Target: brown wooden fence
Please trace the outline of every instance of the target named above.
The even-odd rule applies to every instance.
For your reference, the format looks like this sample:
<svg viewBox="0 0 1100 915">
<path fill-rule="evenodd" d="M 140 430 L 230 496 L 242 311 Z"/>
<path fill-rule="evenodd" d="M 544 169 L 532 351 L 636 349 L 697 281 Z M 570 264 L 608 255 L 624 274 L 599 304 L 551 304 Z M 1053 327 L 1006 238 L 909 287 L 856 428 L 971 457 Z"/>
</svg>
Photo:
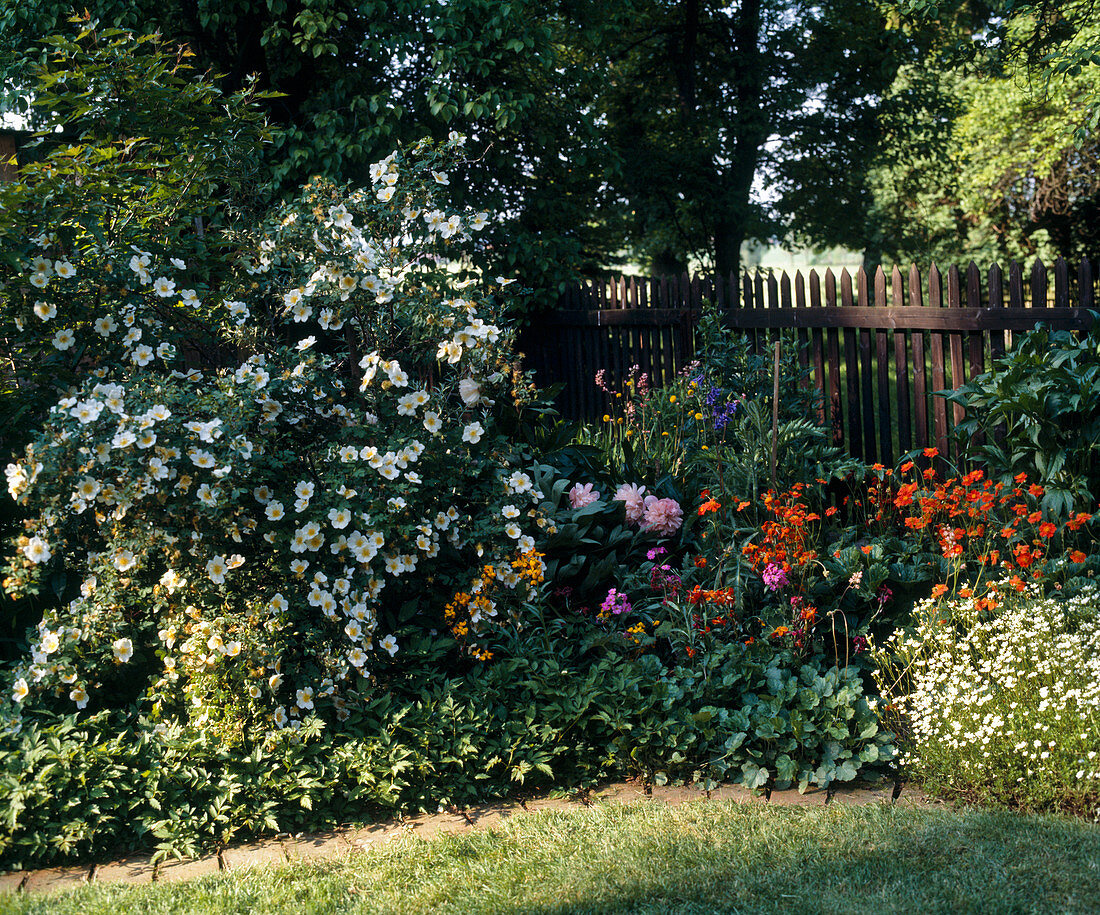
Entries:
<svg viewBox="0 0 1100 915">
<path fill-rule="evenodd" d="M 579 284 L 563 293 L 556 309 L 537 317 L 520 340 L 526 363 L 541 385 L 565 382 L 557 406 L 568 418 L 596 420 L 608 410 L 607 396 L 594 382 L 600 368 L 620 382 L 635 364 L 657 387 L 669 382 L 694 358 L 695 324 L 705 300 L 716 304 L 730 327 L 743 331 L 757 351 L 781 329 L 793 329 L 801 343 L 800 356 L 824 402 L 819 420 L 833 428 L 834 440 L 855 457 L 892 464 L 896 457 L 914 449 L 935 446 L 945 455 L 953 454 L 951 431 L 963 411 L 932 392 L 956 388 L 989 367 L 991 359 L 1011 348 L 1014 334 L 1041 323 L 1074 330 L 1087 326 L 1097 299 L 1096 275 L 1088 259 L 1074 271 L 1060 258 L 1049 272 L 1038 260 L 1028 273 L 1014 261 L 1006 272 L 994 264 L 984 275 L 973 262 L 964 272 L 953 266 L 943 276 L 934 264 L 924 275 L 913 265 L 905 275 L 895 266 L 888 275 L 880 267 L 870 278 L 861 267 L 853 277 L 849 272 L 768 273 L 643 279 L 622 276 Z"/>
</svg>

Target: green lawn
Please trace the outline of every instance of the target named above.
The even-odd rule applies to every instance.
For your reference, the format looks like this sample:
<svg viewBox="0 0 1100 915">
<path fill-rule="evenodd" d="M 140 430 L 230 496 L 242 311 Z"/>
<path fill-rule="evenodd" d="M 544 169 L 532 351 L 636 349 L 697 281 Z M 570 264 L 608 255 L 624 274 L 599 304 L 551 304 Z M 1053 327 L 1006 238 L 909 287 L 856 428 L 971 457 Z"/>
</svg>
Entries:
<svg viewBox="0 0 1100 915">
<path fill-rule="evenodd" d="M 518 817 L 490 830 L 424 841 L 409 836 L 342 862 L 229 872 L 183 884 L 138 887 L 94 886 L 59 895 L 1 898 L 3 912 L 96 915 L 156 913 L 307 913 L 516 912 L 837 913 L 846 912 L 951 913 L 1100 912 L 1100 827 L 1073 820 L 1020 816 L 1005 812 L 879 805 L 782 808 L 724 802 L 667 807 L 655 804 L 625 808 L 609 804 L 574 812 L 545 812 Z"/>
</svg>

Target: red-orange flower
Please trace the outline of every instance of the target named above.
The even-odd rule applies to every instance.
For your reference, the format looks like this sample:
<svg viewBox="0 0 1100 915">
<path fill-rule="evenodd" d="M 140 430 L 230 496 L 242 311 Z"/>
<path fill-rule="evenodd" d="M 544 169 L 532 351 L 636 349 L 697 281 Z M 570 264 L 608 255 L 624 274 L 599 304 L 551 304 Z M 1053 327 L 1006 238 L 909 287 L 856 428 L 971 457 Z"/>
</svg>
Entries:
<svg viewBox="0 0 1100 915">
<path fill-rule="evenodd" d="M 1044 539 L 1049 539 L 1054 536 L 1057 530 L 1057 526 L 1049 521 L 1040 525 L 1039 530 L 1040 537 Z"/>
<path fill-rule="evenodd" d="M 923 453 L 926 458 L 936 458 L 939 454 L 938 448 L 934 447 L 930 447 L 924 449 Z"/>
<path fill-rule="evenodd" d="M 1073 563 L 1084 563 L 1087 559 L 1087 555 L 1083 552 L 1079 550 L 1075 550 L 1070 553 L 1069 559 Z"/>
<path fill-rule="evenodd" d="M 932 598 L 937 599 L 947 593 L 948 589 L 946 585 L 941 583 L 934 586 L 932 590 Z"/>
</svg>

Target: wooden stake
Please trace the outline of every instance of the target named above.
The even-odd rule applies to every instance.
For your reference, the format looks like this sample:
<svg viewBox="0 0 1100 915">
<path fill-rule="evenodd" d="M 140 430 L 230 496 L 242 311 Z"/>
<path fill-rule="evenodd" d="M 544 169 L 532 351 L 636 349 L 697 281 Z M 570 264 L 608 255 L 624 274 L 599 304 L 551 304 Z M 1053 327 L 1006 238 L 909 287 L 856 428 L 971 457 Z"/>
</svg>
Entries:
<svg viewBox="0 0 1100 915">
<path fill-rule="evenodd" d="M 772 433 L 770 463 L 771 481 L 773 490 L 777 490 L 777 449 L 778 445 L 779 393 L 779 374 L 781 342 L 777 339 L 774 346 L 773 381 L 773 400 Z"/>
</svg>

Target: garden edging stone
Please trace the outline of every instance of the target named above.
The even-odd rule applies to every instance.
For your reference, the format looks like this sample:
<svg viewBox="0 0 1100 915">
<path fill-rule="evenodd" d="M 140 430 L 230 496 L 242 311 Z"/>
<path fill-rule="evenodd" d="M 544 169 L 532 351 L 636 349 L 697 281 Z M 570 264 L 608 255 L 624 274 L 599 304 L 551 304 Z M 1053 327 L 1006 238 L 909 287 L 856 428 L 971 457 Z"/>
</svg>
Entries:
<svg viewBox="0 0 1100 915">
<path fill-rule="evenodd" d="M 515 803 L 490 804 L 364 826 L 352 826 L 323 833 L 286 836 L 227 848 L 217 854 L 154 865 L 149 856 L 132 856 L 104 864 L 9 873 L 0 875 L 0 894 L 18 892 L 42 893 L 70 889 L 88 883 L 144 884 L 187 880 L 238 868 L 284 864 L 296 861 L 319 861 L 343 858 L 399 837 L 412 836 L 423 839 L 487 828 L 511 817 L 543 810 L 574 810 L 595 804 L 632 804 L 659 803 L 675 806 L 686 803 L 727 802 L 813 808 L 835 802 L 851 805 L 900 802 L 922 806 L 932 803 L 919 789 L 903 786 L 898 798 L 893 798 L 894 785 L 862 785 L 838 787 L 833 793 L 814 788 L 801 795 L 796 790 L 774 791 L 767 797 L 738 785 L 722 784 L 708 791 L 693 786 L 654 786 L 649 789 L 636 782 L 610 784 L 589 795 L 571 799 L 546 796 L 528 798 Z"/>
</svg>

